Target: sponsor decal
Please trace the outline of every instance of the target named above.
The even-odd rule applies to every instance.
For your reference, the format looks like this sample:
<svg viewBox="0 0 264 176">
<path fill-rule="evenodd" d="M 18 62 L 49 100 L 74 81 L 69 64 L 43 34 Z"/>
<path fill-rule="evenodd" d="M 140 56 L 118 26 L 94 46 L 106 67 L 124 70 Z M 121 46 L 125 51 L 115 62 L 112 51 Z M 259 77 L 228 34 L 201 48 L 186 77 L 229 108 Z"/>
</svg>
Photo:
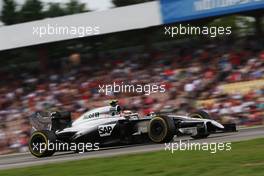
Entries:
<svg viewBox="0 0 264 176">
<path fill-rule="evenodd" d="M 110 124 L 108 125 L 104 125 L 98 126 L 98 130 L 100 137 L 110 136 L 116 124 Z"/>
<path fill-rule="evenodd" d="M 95 118 L 95 117 L 99 117 L 99 112 L 94 112 L 96 113 L 92 113 L 85 116 L 84 119 Z"/>
</svg>

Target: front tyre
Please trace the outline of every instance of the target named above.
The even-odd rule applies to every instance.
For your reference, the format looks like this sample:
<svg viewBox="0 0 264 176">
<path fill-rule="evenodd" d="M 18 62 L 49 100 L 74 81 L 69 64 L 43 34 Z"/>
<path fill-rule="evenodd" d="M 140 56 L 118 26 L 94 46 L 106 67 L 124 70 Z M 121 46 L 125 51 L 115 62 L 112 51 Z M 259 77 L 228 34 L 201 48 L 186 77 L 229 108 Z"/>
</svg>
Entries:
<svg viewBox="0 0 264 176">
<path fill-rule="evenodd" d="M 190 114 L 189 116 L 193 118 L 208 119 L 210 119 L 210 115 L 206 112 L 202 110 L 197 110 L 199 111 L 196 111 Z"/>
<path fill-rule="evenodd" d="M 190 136 L 194 139 L 199 139 L 206 138 L 210 135 L 207 131 L 205 123 L 203 126 L 198 126 L 197 129 L 197 134 L 195 135 Z M 206 112 L 202 110 L 199 110 L 195 112 L 190 114 L 189 116 L 192 118 L 206 119 L 210 119 L 210 115 Z"/>
<path fill-rule="evenodd" d="M 45 157 L 52 156 L 55 152 L 54 145 L 52 150 L 47 146 L 50 144 L 55 144 L 56 140 L 56 138 L 55 134 L 51 131 L 48 131 L 44 130 L 42 131 L 37 131 L 33 132 L 29 141 L 29 150 L 31 153 L 33 155 L 37 157 Z"/>
<path fill-rule="evenodd" d="M 195 135 L 190 136 L 194 139 L 200 139 L 207 138 L 210 134 L 206 132 L 205 132 L 204 128 L 197 128 L 197 134 Z"/>
<path fill-rule="evenodd" d="M 151 141 L 155 142 L 156 143 L 163 143 L 170 142 L 173 138 L 175 134 L 175 125 L 173 119 L 165 116 L 164 117 L 160 117 L 158 116 L 151 119 L 149 124 L 148 127 L 148 135 Z"/>
</svg>

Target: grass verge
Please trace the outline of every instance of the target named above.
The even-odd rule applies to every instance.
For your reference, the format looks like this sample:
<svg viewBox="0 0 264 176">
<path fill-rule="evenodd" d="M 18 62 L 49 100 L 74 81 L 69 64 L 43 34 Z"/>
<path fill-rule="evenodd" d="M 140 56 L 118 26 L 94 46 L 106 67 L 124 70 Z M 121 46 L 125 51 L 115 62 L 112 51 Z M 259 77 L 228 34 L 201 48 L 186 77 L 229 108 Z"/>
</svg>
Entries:
<svg viewBox="0 0 264 176">
<path fill-rule="evenodd" d="M 232 151 L 219 151 L 215 154 L 211 154 L 210 152 L 200 151 L 177 151 L 172 154 L 168 151 L 163 151 L 129 155 L 124 155 L 115 157 L 91 159 L 66 162 L 62 163 L 54 164 L 15 169 L 5 170 L 0 171 L 0 175 L 7 176 L 16 176 L 20 175 L 31 176 L 85 176 L 89 175 L 96 176 L 118 175 L 120 176 L 140 176 L 144 175 L 159 176 L 173 176 L 177 175 L 184 176 L 196 176 L 200 175 L 205 176 L 232 176 L 236 175 L 243 176 L 264 176 L 264 138 L 252 140 L 232 143 Z"/>
</svg>

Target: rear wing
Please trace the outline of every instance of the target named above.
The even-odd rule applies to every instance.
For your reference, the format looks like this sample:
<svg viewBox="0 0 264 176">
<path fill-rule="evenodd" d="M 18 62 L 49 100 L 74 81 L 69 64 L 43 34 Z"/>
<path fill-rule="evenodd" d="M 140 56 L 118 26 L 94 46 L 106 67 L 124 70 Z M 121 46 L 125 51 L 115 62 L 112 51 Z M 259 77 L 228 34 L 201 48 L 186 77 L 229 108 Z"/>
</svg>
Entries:
<svg viewBox="0 0 264 176">
<path fill-rule="evenodd" d="M 29 117 L 30 123 L 32 125 L 32 129 L 33 131 L 38 130 L 49 130 L 51 127 L 51 123 L 50 112 L 36 112 Z"/>
</svg>

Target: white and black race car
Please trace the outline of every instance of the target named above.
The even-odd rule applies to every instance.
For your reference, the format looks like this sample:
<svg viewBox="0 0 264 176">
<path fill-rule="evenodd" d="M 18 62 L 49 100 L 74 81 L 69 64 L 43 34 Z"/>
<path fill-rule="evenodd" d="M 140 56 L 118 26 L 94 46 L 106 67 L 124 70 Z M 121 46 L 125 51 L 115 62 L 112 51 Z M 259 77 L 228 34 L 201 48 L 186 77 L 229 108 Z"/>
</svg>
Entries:
<svg viewBox="0 0 264 176">
<path fill-rule="evenodd" d="M 31 123 L 33 127 L 33 131 L 29 143 L 29 149 L 32 154 L 37 157 L 44 157 L 53 155 L 56 150 L 48 150 L 48 148 L 41 152 L 37 147 L 34 147 L 37 143 L 45 143 L 46 145 L 50 142 L 55 143 L 61 142 L 66 143 L 78 143 L 83 142 L 96 143 L 102 146 L 109 146 L 127 144 L 150 142 L 159 143 L 171 142 L 174 136 L 189 135 L 195 139 L 208 137 L 210 134 L 220 132 L 231 132 L 236 131 L 236 124 L 221 124 L 211 119 L 207 113 L 203 111 L 198 111 L 188 115 L 183 116 L 172 114 L 151 114 L 147 116 L 140 117 L 137 113 L 133 113 L 130 111 L 121 111 L 121 109 L 117 102 L 113 102 L 108 106 L 102 107 L 91 110 L 83 114 L 79 118 L 72 122 L 70 112 L 53 112 L 44 114 L 39 112 L 36 113 L 30 117 Z"/>
</svg>

